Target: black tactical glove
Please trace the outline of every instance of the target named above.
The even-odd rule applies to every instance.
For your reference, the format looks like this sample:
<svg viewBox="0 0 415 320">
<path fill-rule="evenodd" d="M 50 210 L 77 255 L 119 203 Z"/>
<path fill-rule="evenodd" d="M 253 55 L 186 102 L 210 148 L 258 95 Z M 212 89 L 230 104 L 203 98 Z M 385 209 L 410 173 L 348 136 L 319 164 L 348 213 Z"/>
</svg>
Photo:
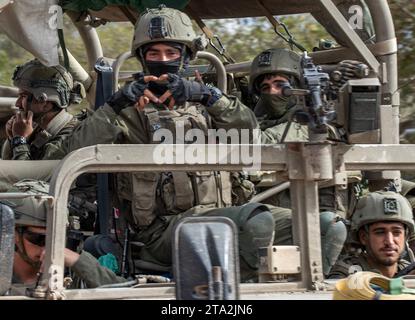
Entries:
<svg viewBox="0 0 415 320">
<path fill-rule="evenodd" d="M 135 80 L 125 85 L 119 90 L 110 97 L 107 102 L 118 115 L 125 107 L 133 105 L 137 102 L 140 97 L 144 95 L 144 91 L 148 88 L 148 83 L 144 82 L 144 73 L 138 73 L 133 75 Z"/>
<path fill-rule="evenodd" d="M 202 83 L 195 81 L 187 80 L 175 74 L 168 73 L 168 81 L 167 88 L 171 93 L 177 104 L 182 104 L 187 101 L 190 102 L 197 102 L 202 104 L 206 106 L 210 106 L 219 99 L 222 94 L 219 89 L 215 88 L 211 88 L 207 86 Z"/>
</svg>

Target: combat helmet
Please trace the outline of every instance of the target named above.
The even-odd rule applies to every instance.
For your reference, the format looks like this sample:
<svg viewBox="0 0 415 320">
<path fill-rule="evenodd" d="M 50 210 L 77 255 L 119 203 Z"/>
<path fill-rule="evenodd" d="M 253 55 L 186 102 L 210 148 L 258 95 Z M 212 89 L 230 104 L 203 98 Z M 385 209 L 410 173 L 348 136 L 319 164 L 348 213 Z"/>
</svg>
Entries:
<svg viewBox="0 0 415 320">
<path fill-rule="evenodd" d="M 59 108 L 67 108 L 71 101 L 71 92 L 74 87 L 73 79 L 70 73 L 66 71 L 66 69 L 60 65 L 51 67 L 45 66 L 39 60 L 34 59 L 22 65 L 16 67 L 12 78 L 14 86 L 32 93 L 35 99 L 39 101 L 49 101 L 54 102 Z"/>
<path fill-rule="evenodd" d="M 364 226 L 375 222 L 386 221 L 394 221 L 404 223 L 408 228 L 408 236 L 414 235 L 414 223 L 412 209 L 408 200 L 398 193 L 390 191 L 377 191 L 370 193 L 358 200 L 355 211 L 352 217 L 351 226 L 351 233 L 354 240 L 358 240 L 358 231 Z"/>
<path fill-rule="evenodd" d="M 132 43 L 132 54 L 137 57 L 143 63 L 143 54 L 141 50 L 144 45 L 155 42 L 174 42 L 184 44 L 189 50 L 191 54 L 191 59 L 195 58 L 197 51 L 202 50 L 206 47 L 207 43 L 204 36 L 197 36 L 192 26 L 192 23 L 189 17 L 184 13 L 176 9 L 164 7 L 166 5 L 161 5 L 157 8 L 147 9 L 139 18 L 136 24 L 134 37 Z"/>
<path fill-rule="evenodd" d="M 282 48 L 267 49 L 255 57 L 252 63 L 250 73 L 249 88 L 252 93 L 258 94 L 260 93 L 257 81 L 261 75 L 273 73 L 280 73 L 286 75 L 291 76 L 299 82 L 301 77 L 301 57 L 296 53 L 290 50 Z"/>
<path fill-rule="evenodd" d="M 40 196 L 47 196 L 49 191 L 49 184 L 43 181 L 28 179 L 26 179 L 14 184 L 7 192 L 18 192 L 30 194 L 34 196 L 21 199 L 5 200 L 0 201 L 13 209 L 15 216 L 15 222 L 16 226 L 25 226 L 46 227 L 47 205 L 47 199 Z"/>
</svg>

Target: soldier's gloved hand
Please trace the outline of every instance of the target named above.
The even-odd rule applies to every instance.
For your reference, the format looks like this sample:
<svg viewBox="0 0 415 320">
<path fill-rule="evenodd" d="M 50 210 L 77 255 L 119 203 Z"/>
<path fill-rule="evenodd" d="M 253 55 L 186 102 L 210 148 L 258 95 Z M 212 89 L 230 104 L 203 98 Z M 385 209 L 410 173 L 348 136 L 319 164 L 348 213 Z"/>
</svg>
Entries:
<svg viewBox="0 0 415 320">
<path fill-rule="evenodd" d="M 369 67 L 365 64 L 359 61 L 351 60 L 342 60 L 338 65 L 336 69 L 337 71 L 341 73 L 342 77 L 342 78 L 346 80 L 356 78 L 364 78 L 368 76 L 369 74 Z"/>
<path fill-rule="evenodd" d="M 144 76 L 144 73 L 141 72 L 134 75 L 134 81 L 125 85 L 121 89 L 116 92 L 109 98 L 107 102 L 118 115 L 125 107 L 131 106 L 138 102 L 138 101 L 144 94 L 148 87 L 148 82 L 151 81 L 152 76 Z"/>
<path fill-rule="evenodd" d="M 219 99 L 222 94 L 217 88 L 211 88 L 202 83 L 195 81 L 187 80 L 175 74 L 170 74 L 170 72 L 167 76 L 167 91 L 161 96 L 159 100 L 163 103 L 169 96 L 173 97 L 176 103 L 180 105 L 187 101 L 190 102 L 197 102 L 202 104 L 206 106 L 210 106 Z M 215 101 L 211 101 L 213 97 Z"/>
</svg>

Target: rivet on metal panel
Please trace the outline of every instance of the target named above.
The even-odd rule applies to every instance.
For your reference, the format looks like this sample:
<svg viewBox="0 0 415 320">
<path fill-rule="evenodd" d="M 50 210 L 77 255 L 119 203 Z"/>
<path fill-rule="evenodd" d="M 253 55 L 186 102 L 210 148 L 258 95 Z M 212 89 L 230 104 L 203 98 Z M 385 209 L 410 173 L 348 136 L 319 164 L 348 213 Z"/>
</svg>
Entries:
<svg viewBox="0 0 415 320">
<path fill-rule="evenodd" d="M 116 158 L 116 160 L 121 160 L 121 155 L 117 155 Z"/>
</svg>

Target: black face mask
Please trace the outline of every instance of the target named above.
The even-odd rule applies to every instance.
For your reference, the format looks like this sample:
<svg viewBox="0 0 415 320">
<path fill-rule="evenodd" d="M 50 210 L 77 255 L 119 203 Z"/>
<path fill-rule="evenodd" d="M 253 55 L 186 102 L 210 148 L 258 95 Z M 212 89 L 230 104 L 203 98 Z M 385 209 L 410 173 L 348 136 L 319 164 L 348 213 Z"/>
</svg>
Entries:
<svg viewBox="0 0 415 320">
<path fill-rule="evenodd" d="M 163 74 L 169 73 L 176 74 L 179 72 L 181 65 L 182 61 L 181 57 L 177 59 L 168 61 L 145 61 L 146 67 L 150 75 L 153 75 L 158 77 L 162 75 Z"/>
</svg>

